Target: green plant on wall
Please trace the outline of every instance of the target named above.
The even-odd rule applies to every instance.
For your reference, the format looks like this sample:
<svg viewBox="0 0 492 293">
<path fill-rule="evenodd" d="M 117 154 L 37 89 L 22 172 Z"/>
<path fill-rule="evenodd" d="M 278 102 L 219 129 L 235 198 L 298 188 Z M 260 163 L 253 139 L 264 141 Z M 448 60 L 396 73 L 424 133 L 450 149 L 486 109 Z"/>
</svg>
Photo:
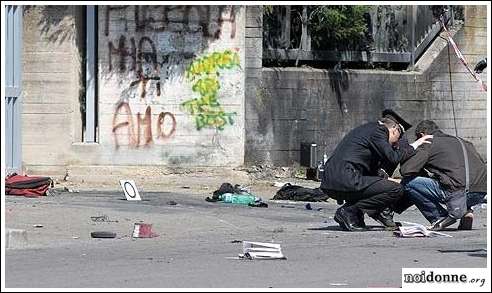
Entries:
<svg viewBox="0 0 492 293">
<path fill-rule="evenodd" d="M 267 35 L 267 40 L 271 35 L 274 39 L 278 34 L 279 25 L 277 24 L 277 20 L 283 7 L 288 9 L 287 13 L 291 15 L 290 28 L 290 43 L 287 48 L 298 48 L 300 43 L 302 23 L 307 24 L 312 43 L 312 49 L 317 50 L 331 50 L 338 49 L 343 50 L 350 49 L 355 50 L 358 46 L 363 48 L 372 41 L 368 37 L 368 21 L 370 7 L 363 5 L 312 5 L 306 6 L 307 10 L 307 19 L 303 19 L 302 14 L 304 7 L 299 5 L 287 6 L 279 6 L 263 5 L 264 17 L 264 29 Z"/>
<path fill-rule="evenodd" d="M 240 63 L 239 54 L 230 50 L 226 50 L 222 52 L 214 52 L 197 59 L 190 64 L 186 71 L 186 79 L 192 83 L 192 91 L 200 95 L 200 97 L 188 100 L 181 104 L 189 114 L 193 115 L 196 125 L 198 131 L 204 128 L 214 128 L 219 130 L 223 130 L 226 124 L 234 125 L 233 117 L 237 112 L 225 112 L 218 100 L 218 93 L 220 89 L 219 76 L 220 78 L 220 70 L 228 69 L 232 69 L 236 67 L 240 67 Z"/>
<path fill-rule="evenodd" d="M 367 6 L 353 5 L 337 5 L 335 6 L 316 6 L 311 12 L 309 21 L 311 25 L 312 37 L 313 45 L 316 47 L 324 47 L 324 42 L 333 41 L 338 43 L 338 46 L 345 47 L 356 46 L 363 38 L 368 29 L 366 20 L 364 15 L 370 10 Z"/>
</svg>

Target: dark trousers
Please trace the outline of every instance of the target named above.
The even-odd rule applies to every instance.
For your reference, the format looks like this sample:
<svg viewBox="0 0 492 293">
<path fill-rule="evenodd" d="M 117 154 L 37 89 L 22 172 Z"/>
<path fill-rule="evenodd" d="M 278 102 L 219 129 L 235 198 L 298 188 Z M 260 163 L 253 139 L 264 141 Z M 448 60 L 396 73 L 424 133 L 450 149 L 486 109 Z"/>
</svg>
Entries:
<svg viewBox="0 0 492 293">
<path fill-rule="evenodd" d="M 341 192 L 333 190 L 323 189 L 324 192 L 331 197 L 337 200 L 343 200 L 347 202 L 347 204 L 355 207 L 370 215 L 376 214 L 389 207 L 393 210 L 396 209 L 396 206 L 403 197 L 403 188 L 401 184 L 384 179 L 378 181 L 361 191 L 347 192 Z"/>
</svg>

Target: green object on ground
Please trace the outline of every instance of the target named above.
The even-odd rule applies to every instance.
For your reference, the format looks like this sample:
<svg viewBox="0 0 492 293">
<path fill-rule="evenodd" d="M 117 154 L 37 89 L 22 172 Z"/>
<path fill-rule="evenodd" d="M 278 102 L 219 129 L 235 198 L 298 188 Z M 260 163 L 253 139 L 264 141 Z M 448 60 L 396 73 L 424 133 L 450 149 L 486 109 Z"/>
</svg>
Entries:
<svg viewBox="0 0 492 293">
<path fill-rule="evenodd" d="M 259 198 L 253 195 L 249 194 L 226 193 L 225 193 L 219 197 L 220 200 L 226 203 L 241 204 L 247 205 L 251 203 L 255 203 L 256 201 L 260 200 Z"/>
</svg>

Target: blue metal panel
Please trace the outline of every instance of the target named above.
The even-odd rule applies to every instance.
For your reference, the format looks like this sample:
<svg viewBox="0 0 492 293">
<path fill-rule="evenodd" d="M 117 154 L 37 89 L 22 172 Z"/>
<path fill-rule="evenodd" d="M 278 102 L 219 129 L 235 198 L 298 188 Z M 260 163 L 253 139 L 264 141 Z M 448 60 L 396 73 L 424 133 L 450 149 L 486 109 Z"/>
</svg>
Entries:
<svg viewBox="0 0 492 293">
<path fill-rule="evenodd" d="M 5 38 L 6 54 L 6 64 L 5 73 L 6 77 L 5 90 L 5 121 L 6 127 L 5 132 L 6 142 L 6 164 L 7 172 L 15 171 L 19 173 L 22 168 L 21 121 L 22 107 L 22 51 L 22 6 L 7 6 L 5 14 L 6 20 L 6 34 Z"/>
<path fill-rule="evenodd" d="M 6 55 L 6 69 L 5 74 L 6 90 L 5 94 L 8 96 L 13 96 L 13 91 L 12 87 L 13 83 L 13 46 L 12 42 L 13 38 L 13 16 L 12 18 L 13 7 L 8 5 L 5 11 L 6 25 L 5 37 L 6 37 L 5 43 Z"/>
<path fill-rule="evenodd" d="M 14 87 L 16 87 L 18 91 L 16 96 L 20 98 L 21 96 L 22 60 L 22 32 L 23 28 L 22 23 L 22 7 L 17 5 L 14 9 L 14 27 L 13 42 L 14 62 L 14 72 L 13 76 L 14 82 L 13 81 Z"/>
</svg>

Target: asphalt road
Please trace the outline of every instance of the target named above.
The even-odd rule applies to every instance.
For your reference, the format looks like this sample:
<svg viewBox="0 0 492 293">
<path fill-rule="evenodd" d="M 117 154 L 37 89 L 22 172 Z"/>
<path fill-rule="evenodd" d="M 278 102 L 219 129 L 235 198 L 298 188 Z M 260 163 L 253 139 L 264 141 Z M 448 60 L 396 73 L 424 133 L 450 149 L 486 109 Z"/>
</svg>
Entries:
<svg viewBox="0 0 492 293">
<path fill-rule="evenodd" d="M 256 208 L 203 201 L 206 195 L 169 193 L 144 193 L 142 202 L 126 202 L 118 192 L 88 192 L 75 194 L 63 193 L 53 197 L 35 198 L 6 197 L 6 227 L 28 230 L 29 247 L 21 249 L 7 249 L 5 261 L 5 288 L 102 288 L 340 288 L 401 287 L 401 269 L 407 267 L 445 267 L 486 268 L 486 253 L 460 252 L 443 253 L 439 251 L 458 249 L 473 250 L 487 248 L 487 211 L 479 208 L 475 213 L 474 229 L 470 231 L 447 231 L 453 238 L 399 238 L 366 217 L 366 222 L 373 230 L 364 232 L 342 232 L 332 218 L 337 206 L 332 200 L 326 203 L 311 203 L 313 210 L 307 210 L 303 202 L 269 201 L 269 208 Z M 279 243 L 287 260 L 244 260 L 236 258 L 242 251 L 241 240 Z M 151 223 L 158 237 L 147 239 L 131 239 L 133 224 L 139 222 Z M 427 224 L 418 211 L 412 209 L 394 219 Z M 91 231 L 112 231 L 118 233 L 115 239 L 90 239 Z M 90 217 L 106 215 L 111 222 L 93 222 Z M 177 205 L 169 205 L 170 201 L 175 201 Z M 36 229 L 35 224 L 44 226 Z"/>
</svg>

